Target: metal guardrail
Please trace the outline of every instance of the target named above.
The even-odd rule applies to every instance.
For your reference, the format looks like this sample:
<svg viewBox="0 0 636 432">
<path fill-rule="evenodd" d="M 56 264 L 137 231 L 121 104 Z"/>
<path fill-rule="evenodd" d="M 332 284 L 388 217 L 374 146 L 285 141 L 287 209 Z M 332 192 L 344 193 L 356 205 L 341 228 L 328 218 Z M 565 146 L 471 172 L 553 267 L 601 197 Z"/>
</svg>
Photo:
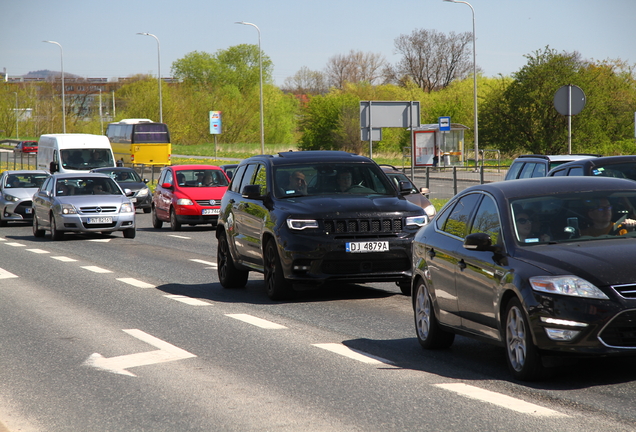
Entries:
<svg viewBox="0 0 636 432">
<path fill-rule="evenodd" d="M 416 168 L 412 180 L 416 187 L 425 187 L 430 190 L 429 197 L 432 198 L 447 199 L 470 186 L 504 180 L 508 166 L 480 166 L 476 170 L 474 166 L 468 167 L 453 166 L 449 167 L 431 168 L 433 167 Z M 408 176 L 410 170 L 406 170 Z"/>
</svg>

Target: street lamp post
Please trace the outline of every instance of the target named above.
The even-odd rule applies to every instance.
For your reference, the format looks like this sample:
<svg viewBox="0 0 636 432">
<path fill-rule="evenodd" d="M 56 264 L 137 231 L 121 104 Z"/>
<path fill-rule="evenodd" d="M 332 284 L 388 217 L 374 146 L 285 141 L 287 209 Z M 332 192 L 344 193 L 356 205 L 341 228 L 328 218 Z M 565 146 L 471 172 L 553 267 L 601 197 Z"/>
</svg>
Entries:
<svg viewBox="0 0 636 432">
<path fill-rule="evenodd" d="M 160 122 L 163 123 L 162 108 L 162 88 L 161 81 L 160 62 L 161 64 L 160 55 L 160 41 L 156 35 L 145 32 L 141 32 L 136 35 L 144 35 L 153 37 L 157 41 L 158 53 L 158 84 L 159 90 L 158 89 L 159 98 L 159 108 Z"/>
<path fill-rule="evenodd" d="M 263 97 L 263 91 L 262 62 L 261 39 L 261 33 L 259 27 L 252 23 L 246 22 L 240 21 L 242 22 L 236 22 L 236 24 L 247 25 L 252 26 L 257 29 L 258 33 L 259 62 L 260 91 L 260 125 L 261 151 L 264 155 L 265 152 L 264 143 L 264 120 Z"/>
<path fill-rule="evenodd" d="M 18 120 L 19 112 L 18 97 L 18 93 L 16 92 L 14 92 L 16 101 L 15 102 L 15 106 L 16 106 L 15 110 L 16 120 L 16 139 L 20 140 L 19 139 L 19 125 Z"/>
<path fill-rule="evenodd" d="M 53 41 L 43 41 L 43 42 L 58 45 L 61 51 L 61 72 L 62 94 L 62 105 L 63 133 L 66 133 L 65 109 L 65 80 L 64 76 L 63 55 L 63 49 L 60 43 Z"/>
<path fill-rule="evenodd" d="M 472 14 L 473 38 L 473 65 L 474 109 L 474 146 L 475 158 L 476 170 L 478 166 L 478 119 L 477 96 L 477 81 L 476 58 L 476 44 L 475 21 L 475 12 L 473 6 L 469 3 L 465 1 L 455 0 L 443 0 L 445 1 L 455 3 L 462 3 L 467 5 L 471 8 Z"/>
</svg>

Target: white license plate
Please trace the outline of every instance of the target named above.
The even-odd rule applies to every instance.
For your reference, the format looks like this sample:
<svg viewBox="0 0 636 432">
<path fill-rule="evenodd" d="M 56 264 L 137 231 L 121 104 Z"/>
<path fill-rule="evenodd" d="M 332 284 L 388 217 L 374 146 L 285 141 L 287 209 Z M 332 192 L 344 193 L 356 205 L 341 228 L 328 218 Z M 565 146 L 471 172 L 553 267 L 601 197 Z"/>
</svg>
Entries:
<svg viewBox="0 0 636 432">
<path fill-rule="evenodd" d="M 389 250 L 389 241 L 369 241 L 367 242 L 350 242 L 346 243 L 346 252 L 355 253 L 382 252 Z"/>
<path fill-rule="evenodd" d="M 87 221 L 88 224 L 101 224 L 112 223 L 112 218 L 110 217 L 89 217 Z"/>
<path fill-rule="evenodd" d="M 202 215 L 216 215 L 220 214 L 220 209 L 203 209 L 202 211 Z"/>
</svg>

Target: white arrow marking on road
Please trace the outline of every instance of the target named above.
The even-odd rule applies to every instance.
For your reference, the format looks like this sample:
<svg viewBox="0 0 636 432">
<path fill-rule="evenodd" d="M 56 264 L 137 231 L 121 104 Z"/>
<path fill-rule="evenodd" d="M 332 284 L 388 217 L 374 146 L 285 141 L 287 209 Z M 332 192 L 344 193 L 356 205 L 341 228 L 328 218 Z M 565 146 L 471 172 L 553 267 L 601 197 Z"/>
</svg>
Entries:
<svg viewBox="0 0 636 432">
<path fill-rule="evenodd" d="M 16 278 L 19 277 L 5 270 L 0 268 L 0 279 Z"/>
<path fill-rule="evenodd" d="M 124 329 L 123 331 L 153 346 L 159 348 L 159 350 L 107 358 L 98 353 L 92 354 L 83 364 L 110 372 L 135 377 L 137 376 L 125 369 L 133 367 L 149 365 L 195 357 L 195 355 L 188 352 L 137 329 Z"/>
<path fill-rule="evenodd" d="M 342 344 L 338 343 L 324 343 L 322 344 L 312 344 L 313 346 L 347 357 L 364 363 L 373 364 L 383 364 L 392 365 L 391 361 L 355 350 L 352 349 Z"/>
</svg>

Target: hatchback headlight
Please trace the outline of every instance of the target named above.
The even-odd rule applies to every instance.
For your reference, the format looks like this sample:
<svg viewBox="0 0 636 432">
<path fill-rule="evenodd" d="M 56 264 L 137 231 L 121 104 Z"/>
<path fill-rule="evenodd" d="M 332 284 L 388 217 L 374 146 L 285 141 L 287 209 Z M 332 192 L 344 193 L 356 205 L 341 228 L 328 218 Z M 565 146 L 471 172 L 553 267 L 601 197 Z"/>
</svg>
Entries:
<svg viewBox="0 0 636 432">
<path fill-rule="evenodd" d="M 134 212 L 134 206 L 131 204 L 133 203 L 123 203 L 121 207 L 120 208 L 120 213 L 130 213 Z"/>
<path fill-rule="evenodd" d="M 293 219 L 289 218 L 291 219 L 287 219 L 287 224 L 290 229 L 295 230 L 303 230 L 309 228 L 318 228 L 318 223 L 316 220 L 298 219 Z"/>
<path fill-rule="evenodd" d="M 428 216 L 426 215 L 420 215 L 418 216 L 407 217 L 406 220 L 406 225 L 409 226 L 417 226 L 421 227 L 427 224 L 428 222 Z"/>
<path fill-rule="evenodd" d="M 193 204 L 192 200 L 185 198 L 181 198 L 176 201 L 177 205 L 193 205 Z"/>
<path fill-rule="evenodd" d="M 4 194 L 4 199 L 7 201 L 11 201 L 15 202 L 19 201 L 19 198 L 11 195 L 9 194 Z"/>
<path fill-rule="evenodd" d="M 573 275 L 563 275 L 559 276 L 540 276 L 530 277 L 529 281 L 532 287 L 536 291 L 552 294 L 558 294 L 578 297 L 600 299 L 608 299 L 607 295 L 591 283 L 583 279 Z"/>
<path fill-rule="evenodd" d="M 77 214 L 77 210 L 76 209 L 73 205 L 69 204 L 61 204 L 61 213 L 65 215 L 68 214 Z"/>
</svg>

